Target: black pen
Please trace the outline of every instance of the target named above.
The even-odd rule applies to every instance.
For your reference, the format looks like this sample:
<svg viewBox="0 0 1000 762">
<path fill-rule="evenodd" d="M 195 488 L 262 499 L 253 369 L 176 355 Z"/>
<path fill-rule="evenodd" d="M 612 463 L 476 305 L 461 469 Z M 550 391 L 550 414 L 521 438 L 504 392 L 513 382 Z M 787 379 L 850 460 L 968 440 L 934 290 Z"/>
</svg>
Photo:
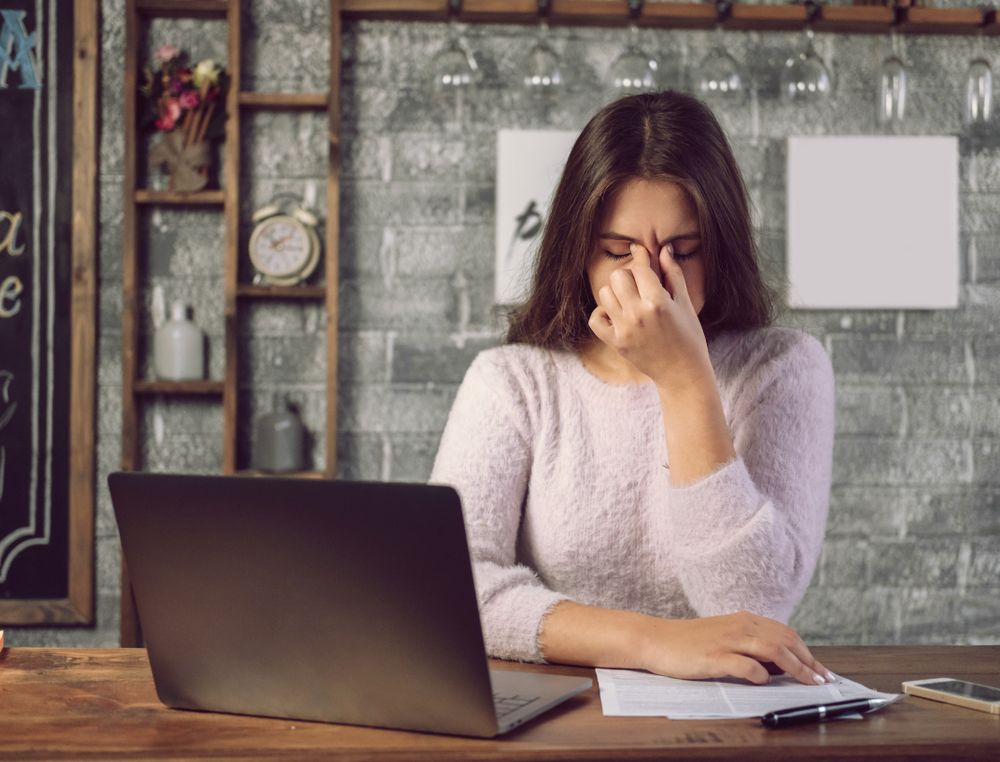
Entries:
<svg viewBox="0 0 1000 762">
<path fill-rule="evenodd" d="M 823 721 L 851 713 L 862 713 L 881 708 L 887 704 L 891 703 L 891 699 L 875 698 L 868 699 L 854 699 L 824 704 L 819 704 L 792 708 L 770 712 L 761 716 L 761 724 L 771 728 L 803 723 Z"/>
</svg>

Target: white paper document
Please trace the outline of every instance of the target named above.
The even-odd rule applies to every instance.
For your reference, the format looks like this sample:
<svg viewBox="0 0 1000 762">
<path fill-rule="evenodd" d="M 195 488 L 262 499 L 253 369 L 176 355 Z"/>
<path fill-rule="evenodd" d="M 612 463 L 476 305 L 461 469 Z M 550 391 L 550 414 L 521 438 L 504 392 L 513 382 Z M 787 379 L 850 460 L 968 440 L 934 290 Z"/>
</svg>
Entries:
<svg viewBox="0 0 1000 762">
<path fill-rule="evenodd" d="M 756 685 L 737 679 L 687 680 L 666 677 L 640 671 L 607 669 L 596 669 L 604 716 L 665 716 L 672 719 L 719 719 L 758 717 L 771 711 L 858 698 L 874 698 L 897 699 L 901 694 L 881 693 L 839 676 L 832 684 L 810 686 L 799 683 L 787 675 L 773 676 L 767 685 Z"/>
</svg>

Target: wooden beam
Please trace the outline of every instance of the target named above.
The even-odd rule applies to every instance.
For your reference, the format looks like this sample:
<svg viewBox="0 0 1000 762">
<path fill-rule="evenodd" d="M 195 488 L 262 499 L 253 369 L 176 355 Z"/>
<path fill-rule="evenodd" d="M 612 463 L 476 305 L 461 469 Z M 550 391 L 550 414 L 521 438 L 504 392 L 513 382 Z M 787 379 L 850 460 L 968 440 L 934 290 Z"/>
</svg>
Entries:
<svg viewBox="0 0 1000 762">
<path fill-rule="evenodd" d="M 71 362 L 69 474 L 69 520 L 68 601 L 75 623 L 92 624 L 94 619 L 95 497 L 95 449 L 97 276 L 98 96 L 100 17 L 98 0 L 74 0 L 73 110 L 74 118 L 73 141 L 71 249 L 72 272 L 71 301 Z"/>
<path fill-rule="evenodd" d="M 237 468 L 238 412 L 238 383 L 239 373 L 238 358 L 239 330 L 237 290 L 239 267 L 240 220 L 240 178 L 241 142 L 239 95 L 242 90 L 241 67 L 242 2 L 230 2 L 228 17 L 228 68 L 229 80 L 226 102 L 224 201 L 225 233 L 224 256 L 224 314 L 225 370 L 223 400 L 223 474 L 234 474 Z"/>
<path fill-rule="evenodd" d="M 345 0 L 330 0 L 330 52 L 328 130 L 327 202 L 325 240 L 325 299 L 327 355 L 326 362 L 326 423 L 325 439 L 326 461 L 322 471 L 329 479 L 337 476 L 338 385 L 339 337 L 339 234 L 341 145 L 340 141 L 341 107 L 340 103 L 342 24 L 342 8 Z"/>
<path fill-rule="evenodd" d="M 134 397 L 134 385 L 136 381 L 138 332 L 137 319 L 137 265 L 136 176 L 136 85 L 138 30 L 139 18 L 135 0 L 126 0 L 123 100 L 124 121 L 123 194 L 122 302 L 122 384 L 121 469 L 134 470 L 139 467 L 138 419 Z M 142 644 L 141 631 L 125 557 L 121 554 L 120 622 L 120 646 L 135 647 Z"/>
</svg>

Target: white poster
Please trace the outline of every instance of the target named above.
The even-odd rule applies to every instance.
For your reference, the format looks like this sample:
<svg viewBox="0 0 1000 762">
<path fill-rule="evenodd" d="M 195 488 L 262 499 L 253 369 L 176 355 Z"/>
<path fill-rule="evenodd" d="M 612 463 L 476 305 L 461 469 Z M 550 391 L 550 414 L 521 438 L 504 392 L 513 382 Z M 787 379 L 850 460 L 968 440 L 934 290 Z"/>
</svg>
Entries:
<svg viewBox="0 0 1000 762">
<path fill-rule="evenodd" d="M 571 148 L 579 133 L 574 131 L 530 130 L 499 130 L 497 136 L 496 238 L 495 298 L 496 304 L 513 304 L 522 301 L 528 294 L 535 254 L 539 244 L 550 201 Z"/>
<path fill-rule="evenodd" d="M 841 309 L 934 309 L 958 307 L 959 284 L 958 177 L 958 145 L 956 137 L 857 136 L 853 137 L 793 137 L 788 139 L 787 170 L 789 306 L 794 308 Z"/>
</svg>

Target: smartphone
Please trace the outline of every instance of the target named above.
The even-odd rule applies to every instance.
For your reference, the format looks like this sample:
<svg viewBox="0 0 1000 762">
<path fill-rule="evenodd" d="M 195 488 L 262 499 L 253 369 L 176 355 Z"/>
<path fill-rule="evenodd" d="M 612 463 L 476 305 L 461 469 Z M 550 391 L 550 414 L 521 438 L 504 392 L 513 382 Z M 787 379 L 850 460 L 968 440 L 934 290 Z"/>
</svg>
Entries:
<svg viewBox="0 0 1000 762">
<path fill-rule="evenodd" d="M 904 681 L 902 685 L 904 693 L 920 697 L 953 704 L 1000 716 L 1000 687 L 997 687 L 944 677 L 924 680 Z"/>
</svg>

